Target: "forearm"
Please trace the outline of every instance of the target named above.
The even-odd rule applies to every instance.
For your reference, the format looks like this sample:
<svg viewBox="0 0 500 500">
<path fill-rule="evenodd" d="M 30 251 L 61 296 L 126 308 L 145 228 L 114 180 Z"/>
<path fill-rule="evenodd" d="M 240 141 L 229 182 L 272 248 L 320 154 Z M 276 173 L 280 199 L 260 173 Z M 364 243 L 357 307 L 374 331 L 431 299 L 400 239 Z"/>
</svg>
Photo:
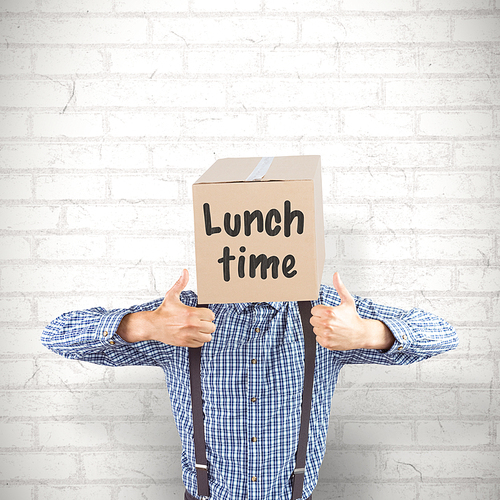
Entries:
<svg viewBox="0 0 500 500">
<path fill-rule="evenodd" d="M 395 338 L 393 334 L 386 324 L 379 320 L 367 319 L 363 319 L 366 328 L 365 332 L 366 344 L 363 348 L 370 349 L 384 350 L 387 351 L 394 345 Z"/>
<path fill-rule="evenodd" d="M 153 339 L 155 326 L 153 316 L 155 311 L 140 311 L 134 313 L 128 314 L 122 319 L 116 331 L 117 335 L 127 342 L 132 343 Z"/>
</svg>

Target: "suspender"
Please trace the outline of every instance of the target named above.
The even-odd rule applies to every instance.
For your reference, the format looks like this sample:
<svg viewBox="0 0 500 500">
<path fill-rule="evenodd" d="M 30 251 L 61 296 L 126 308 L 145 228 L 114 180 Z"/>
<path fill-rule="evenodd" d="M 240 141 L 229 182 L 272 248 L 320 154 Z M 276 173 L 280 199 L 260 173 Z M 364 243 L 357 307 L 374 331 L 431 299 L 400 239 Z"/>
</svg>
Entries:
<svg viewBox="0 0 500 500">
<path fill-rule="evenodd" d="M 316 338 L 309 320 L 311 315 L 311 303 L 307 301 L 299 301 L 298 303 L 304 337 L 305 354 L 304 383 L 302 399 L 302 407 L 299 440 L 296 455 L 296 465 L 293 473 L 292 484 L 292 500 L 297 500 L 302 498 L 303 487 L 305 472 L 307 445 L 314 375 L 316 347 Z M 208 480 L 208 466 L 206 455 L 204 428 L 204 420 L 202 408 L 201 378 L 200 371 L 201 347 L 196 348 L 189 348 L 189 356 L 191 387 L 191 394 L 194 434 L 195 455 L 198 490 L 198 495 L 206 499 L 210 496 Z M 198 307 L 207 307 L 198 303 Z"/>
</svg>

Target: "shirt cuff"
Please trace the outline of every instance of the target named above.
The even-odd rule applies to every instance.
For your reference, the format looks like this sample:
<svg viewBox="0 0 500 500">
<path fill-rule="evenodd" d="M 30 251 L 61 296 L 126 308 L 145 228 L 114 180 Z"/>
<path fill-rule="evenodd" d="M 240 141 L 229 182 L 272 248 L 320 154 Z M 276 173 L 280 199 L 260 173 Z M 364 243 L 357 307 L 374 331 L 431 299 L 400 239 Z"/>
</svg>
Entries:
<svg viewBox="0 0 500 500">
<path fill-rule="evenodd" d="M 121 310 L 107 313 L 103 315 L 96 329 L 96 335 L 97 339 L 101 340 L 103 345 L 111 347 L 123 345 L 130 345 L 130 343 L 122 339 L 116 332 L 124 316 L 132 312 L 129 310 Z"/>
<path fill-rule="evenodd" d="M 390 329 L 395 339 L 394 343 L 389 350 L 383 351 L 386 354 L 392 354 L 400 352 L 404 352 L 408 350 L 411 346 L 413 341 L 413 334 L 412 330 L 406 322 L 396 318 L 386 319 L 382 320 L 385 325 Z"/>
</svg>

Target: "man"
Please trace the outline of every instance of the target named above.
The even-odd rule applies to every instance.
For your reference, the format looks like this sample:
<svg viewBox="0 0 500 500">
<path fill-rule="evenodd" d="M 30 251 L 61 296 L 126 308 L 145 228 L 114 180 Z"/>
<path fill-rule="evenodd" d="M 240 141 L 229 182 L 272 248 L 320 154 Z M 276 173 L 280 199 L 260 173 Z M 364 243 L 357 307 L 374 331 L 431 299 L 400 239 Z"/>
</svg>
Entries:
<svg viewBox="0 0 500 500">
<path fill-rule="evenodd" d="M 49 324 L 43 332 L 42 341 L 51 350 L 66 357 L 111 366 L 134 365 L 160 365 L 165 373 L 175 421 L 182 440 L 182 468 L 187 500 L 198 499 L 193 435 L 188 348 L 203 346 L 201 358 L 201 378 L 207 459 L 209 466 L 210 500 L 291 500 L 291 477 L 294 469 L 300 423 L 304 367 L 304 343 L 297 302 L 214 304 L 207 308 L 196 308 L 197 298 L 193 292 L 183 291 L 188 282 L 188 273 L 184 269 L 181 277 L 167 293 L 165 298 L 128 309 L 108 311 L 98 308 L 64 314 Z M 304 499 L 311 498 L 325 450 L 331 400 L 340 369 L 347 363 L 409 364 L 455 348 L 459 342 L 454 329 L 442 319 L 418 309 L 408 311 L 374 304 L 371 300 L 351 296 L 336 272 L 333 278 L 333 287 L 322 285 L 318 300 L 313 303 L 311 322 L 318 342 L 303 494 Z"/>
</svg>

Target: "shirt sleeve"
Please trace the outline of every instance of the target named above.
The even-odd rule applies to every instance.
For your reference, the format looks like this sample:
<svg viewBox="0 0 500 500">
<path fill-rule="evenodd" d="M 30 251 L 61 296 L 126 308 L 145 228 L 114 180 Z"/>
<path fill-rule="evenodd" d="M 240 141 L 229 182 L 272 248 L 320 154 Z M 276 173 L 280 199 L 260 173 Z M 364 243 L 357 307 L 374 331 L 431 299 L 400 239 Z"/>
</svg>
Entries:
<svg viewBox="0 0 500 500">
<path fill-rule="evenodd" d="M 458 337 L 454 328 L 442 318 L 417 308 L 406 310 L 388 306 L 376 304 L 369 299 L 365 299 L 354 296 L 358 313 L 362 318 L 379 320 L 386 324 L 394 336 L 395 342 L 389 350 L 385 351 L 369 349 L 360 349 L 345 351 L 342 356 L 345 363 L 372 363 L 390 365 L 398 364 L 403 365 L 414 363 L 451 350 L 458 346 Z M 324 291 L 322 303 L 329 305 L 339 305 L 340 301 L 334 288 L 329 287 Z"/>
<path fill-rule="evenodd" d="M 108 310 L 98 307 L 85 310 L 68 312 L 61 315 L 44 328 L 41 338 L 42 344 L 55 353 L 67 358 L 91 362 L 97 364 L 111 366 L 142 365 L 164 365 L 173 354 L 175 347 L 156 341 L 148 341 L 129 343 L 122 339 L 116 332 L 121 321 L 125 315 L 141 311 L 154 311 L 162 302 L 162 298 L 153 301 L 123 309 Z M 181 292 L 181 300 L 188 305 L 196 305 L 196 295 L 191 292 Z"/>
</svg>

